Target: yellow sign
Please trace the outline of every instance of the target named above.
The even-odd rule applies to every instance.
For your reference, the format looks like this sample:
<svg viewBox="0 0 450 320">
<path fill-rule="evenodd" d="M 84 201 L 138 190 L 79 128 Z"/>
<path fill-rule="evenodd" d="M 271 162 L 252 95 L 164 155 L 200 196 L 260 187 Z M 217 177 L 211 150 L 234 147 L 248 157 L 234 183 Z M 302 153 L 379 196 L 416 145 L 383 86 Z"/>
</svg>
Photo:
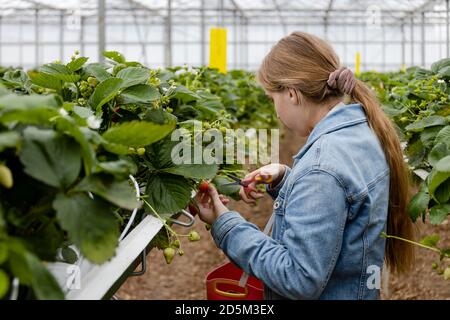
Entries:
<svg viewBox="0 0 450 320">
<path fill-rule="evenodd" d="M 227 69 L 227 29 L 223 28 L 210 28 L 210 58 L 209 67 L 213 68 L 217 68 L 221 73 L 226 73 Z"/>
<path fill-rule="evenodd" d="M 355 73 L 358 77 L 360 75 L 361 71 L 360 69 L 361 65 L 361 57 L 360 52 L 357 52 L 356 55 L 355 69 Z"/>
</svg>

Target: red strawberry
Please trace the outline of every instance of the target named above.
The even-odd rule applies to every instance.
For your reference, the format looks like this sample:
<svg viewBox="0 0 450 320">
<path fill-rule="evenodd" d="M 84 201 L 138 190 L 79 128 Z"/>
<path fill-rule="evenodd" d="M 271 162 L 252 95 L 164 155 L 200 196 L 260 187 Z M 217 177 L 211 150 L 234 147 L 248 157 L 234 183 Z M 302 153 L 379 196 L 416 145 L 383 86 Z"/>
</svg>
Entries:
<svg viewBox="0 0 450 320">
<path fill-rule="evenodd" d="M 202 181 L 199 186 L 199 192 L 202 193 L 208 193 L 209 185 L 210 184 L 206 181 Z"/>
</svg>

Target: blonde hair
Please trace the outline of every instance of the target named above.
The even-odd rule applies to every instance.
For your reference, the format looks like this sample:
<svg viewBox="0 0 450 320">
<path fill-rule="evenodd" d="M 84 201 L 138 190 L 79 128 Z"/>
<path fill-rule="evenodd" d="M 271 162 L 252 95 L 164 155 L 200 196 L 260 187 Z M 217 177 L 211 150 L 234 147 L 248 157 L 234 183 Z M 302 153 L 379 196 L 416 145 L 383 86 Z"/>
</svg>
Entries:
<svg viewBox="0 0 450 320">
<path fill-rule="evenodd" d="M 289 88 L 294 89 L 302 98 L 317 103 L 325 103 L 329 100 L 344 96 L 341 84 L 331 88 L 327 82 L 331 74 L 341 67 L 338 56 L 327 42 L 311 34 L 300 32 L 295 32 L 280 40 L 265 57 L 257 75 L 259 81 L 267 91 L 277 92 Z M 364 109 L 369 125 L 377 136 L 383 148 L 390 171 L 390 188 L 387 227 L 387 234 L 409 239 L 414 239 L 414 230 L 412 222 L 407 212 L 407 205 L 409 201 L 409 172 L 404 161 L 399 138 L 392 124 L 382 110 L 374 93 L 361 80 L 357 80 L 350 95 L 351 100 L 361 104 Z M 390 269 L 400 273 L 409 269 L 414 261 L 414 248 L 405 242 L 389 238 L 386 242 L 386 250 L 385 259 Z"/>
</svg>

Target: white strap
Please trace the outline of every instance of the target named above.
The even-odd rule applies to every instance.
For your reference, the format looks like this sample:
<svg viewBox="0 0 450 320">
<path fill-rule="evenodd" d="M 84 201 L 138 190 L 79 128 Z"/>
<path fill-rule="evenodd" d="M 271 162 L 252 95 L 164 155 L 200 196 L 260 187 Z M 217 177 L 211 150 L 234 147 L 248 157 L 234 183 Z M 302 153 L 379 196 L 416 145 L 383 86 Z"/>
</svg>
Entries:
<svg viewBox="0 0 450 320">
<path fill-rule="evenodd" d="M 273 212 L 263 230 L 263 233 L 267 235 L 269 235 L 273 225 L 275 218 L 275 213 Z M 244 272 L 241 277 L 239 282 L 239 286 L 241 287 L 245 287 L 248 281 L 249 276 L 248 274 Z"/>
</svg>

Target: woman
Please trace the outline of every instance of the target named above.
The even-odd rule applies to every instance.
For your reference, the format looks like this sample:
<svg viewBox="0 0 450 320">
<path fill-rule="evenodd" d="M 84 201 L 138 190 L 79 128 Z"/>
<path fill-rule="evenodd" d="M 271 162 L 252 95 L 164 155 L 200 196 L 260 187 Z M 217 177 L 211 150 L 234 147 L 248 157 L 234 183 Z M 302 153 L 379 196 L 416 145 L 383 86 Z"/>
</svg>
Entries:
<svg viewBox="0 0 450 320">
<path fill-rule="evenodd" d="M 274 102 L 277 114 L 284 125 L 300 136 L 308 136 L 306 144 L 295 156 L 292 169 L 280 164 L 270 164 L 250 173 L 243 180 L 255 186 L 271 174 L 273 180 L 266 190 L 274 199 L 275 220 L 271 238 L 265 235 L 256 226 L 245 221 L 238 212 L 231 211 L 224 205 L 228 202 L 211 186 L 209 196 L 201 201 L 200 219 L 212 225 L 212 235 L 216 243 L 232 261 L 248 273 L 258 277 L 265 285 L 265 299 L 379 299 L 379 272 L 385 259 L 391 270 L 406 271 L 413 258 L 413 249 L 403 242 L 380 237 L 382 232 L 408 238 L 413 236 L 412 224 L 406 212 L 408 197 L 408 177 L 398 137 L 392 125 L 381 109 L 373 93 L 346 68 L 341 68 L 336 54 L 326 42 L 310 34 L 295 32 L 279 41 L 265 58 L 258 73 L 258 79 Z M 250 204 L 263 195 L 252 192 L 249 196 L 241 189 L 241 198 Z M 343 100 L 347 94 L 355 104 L 344 105 Z"/>
</svg>

